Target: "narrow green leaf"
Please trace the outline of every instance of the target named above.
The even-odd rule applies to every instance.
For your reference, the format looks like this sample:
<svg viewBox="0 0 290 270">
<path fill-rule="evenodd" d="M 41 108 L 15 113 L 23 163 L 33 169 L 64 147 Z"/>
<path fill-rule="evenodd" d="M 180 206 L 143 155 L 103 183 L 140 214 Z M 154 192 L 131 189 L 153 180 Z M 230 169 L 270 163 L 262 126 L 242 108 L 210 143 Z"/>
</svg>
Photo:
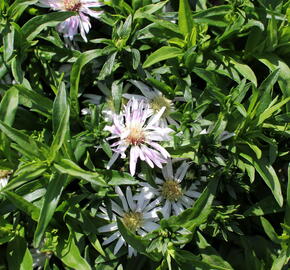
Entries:
<svg viewBox="0 0 290 270">
<path fill-rule="evenodd" d="M 288 165 L 288 179 L 287 190 L 286 197 L 287 195 L 286 203 L 285 220 L 285 224 L 289 226 L 290 226 L 290 162 Z"/>
<path fill-rule="evenodd" d="M 202 235 L 200 232 L 197 232 L 198 240 L 197 244 L 199 248 L 202 257 L 202 261 L 211 265 L 213 269 L 216 269 L 233 270 L 232 266 L 220 256 L 216 250 L 212 247 L 211 246 Z"/>
<path fill-rule="evenodd" d="M 67 178 L 67 176 L 59 174 L 57 175 L 52 175 L 50 180 L 48 184 L 47 191 L 44 197 L 44 202 L 41 209 L 40 215 L 34 235 L 34 239 L 33 242 L 34 247 L 38 247 L 40 245 L 42 238 L 49 223 L 54 213 L 61 195 Z"/>
<path fill-rule="evenodd" d="M 107 184 L 103 179 L 103 178 L 99 173 L 86 171 L 81 168 L 76 164 L 70 160 L 66 159 L 62 159 L 59 163 L 54 164 L 54 167 L 60 172 L 66 174 L 68 174 L 74 177 L 81 179 L 83 179 L 94 184 L 102 186 L 106 186 Z"/>
<path fill-rule="evenodd" d="M 31 158 L 36 157 L 38 158 L 40 156 L 39 154 L 39 150 L 35 142 L 29 137 L 20 131 L 17 130 L 7 125 L 1 121 L 0 122 L 0 128 L 12 141 L 16 142 L 26 155 Z"/>
<path fill-rule="evenodd" d="M 278 236 L 270 222 L 268 220 L 261 216 L 260 219 L 262 225 L 265 232 L 270 239 L 277 244 L 280 244 L 281 240 L 279 240 Z"/>
<path fill-rule="evenodd" d="M 81 72 L 83 67 L 88 63 L 94 59 L 102 55 L 103 51 L 104 50 L 98 49 L 94 49 L 96 50 L 92 50 L 84 52 L 77 60 L 74 64 L 71 71 L 70 76 L 70 92 L 71 110 L 72 116 L 75 117 L 79 115 L 79 105 L 78 100 L 79 88 L 79 84 Z"/>
<path fill-rule="evenodd" d="M 33 269 L 32 264 L 33 266 L 33 261 L 32 256 L 27 246 L 27 243 L 23 237 L 19 236 L 17 236 L 13 241 L 8 244 L 7 251 L 7 257 L 9 269 L 22 270 L 29 270 Z"/>
<path fill-rule="evenodd" d="M 259 160 L 254 157 L 244 153 L 240 153 L 240 155 L 252 164 L 270 189 L 279 205 L 282 207 L 283 203 L 283 197 L 282 195 L 280 182 L 275 171 L 271 165 L 264 159 L 262 158 Z"/>
<path fill-rule="evenodd" d="M 66 137 L 67 133 L 69 129 L 69 121 L 70 111 L 68 105 L 63 115 L 59 124 L 58 129 L 55 135 L 51 146 L 50 149 L 51 154 L 50 159 L 54 161 L 55 157 L 62 146 Z"/>
<path fill-rule="evenodd" d="M 18 95 L 18 91 L 14 88 L 12 87 L 6 92 L 5 93 L 1 100 L 0 107 L 0 120 L 10 126 L 13 124 L 16 112 L 18 105 L 19 96 Z"/>
<path fill-rule="evenodd" d="M 22 197 L 13 192 L 7 191 L 4 192 L 4 193 L 7 198 L 14 206 L 25 213 L 29 216 L 35 221 L 38 221 L 39 215 L 40 213 L 40 209 L 31 203 L 26 200 Z"/>
<path fill-rule="evenodd" d="M 55 253 L 58 258 L 66 265 L 72 269 L 85 270 L 90 270 L 92 269 L 86 260 L 82 257 L 79 249 L 75 242 L 74 238 L 72 234 L 70 234 L 69 239 L 65 239 L 65 237 L 60 237 L 57 248 Z"/>
<path fill-rule="evenodd" d="M 108 58 L 106 62 L 104 64 L 100 72 L 98 79 L 100 80 L 104 80 L 107 76 L 111 75 L 113 68 L 115 64 L 115 60 L 117 55 L 117 52 L 113 52 Z"/>
<path fill-rule="evenodd" d="M 247 79 L 252 82 L 256 87 L 257 85 L 257 79 L 254 72 L 253 71 L 249 66 L 245 64 L 240 61 L 236 60 L 232 58 L 230 58 L 230 63 L 233 64 L 235 69 L 242 75 Z"/>
<path fill-rule="evenodd" d="M 184 36 L 184 37 L 188 36 L 192 32 L 193 24 L 192 14 L 190 6 L 188 0 L 179 0 L 178 22 L 178 23 L 180 31 Z"/>
<path fill-rule="evenodd" d="M 150 54 L 146 60 L 143 65 L 143 68 L 147 68 L 158 62 L 169 59 L 181 56 L 183 55 L 183 53 L 182 49 L 175 47 L 165 46 L 160 48 L 151 54 Z"/>
<path fill-rule="evenodd" d="M 64 21 L 66 19 L 72 16 L 76 15 L 76 13 L 74 12 L 52 12 L 54 13 L 50 13 L 43 15 L 36 16 L 31 19 L 25 23 L 21 29 L 22 30 L 22 34 L 25 36 L 28 41 L 32 41 L 41 31 L 47 27 L 53 27 Z"/>
</svg>

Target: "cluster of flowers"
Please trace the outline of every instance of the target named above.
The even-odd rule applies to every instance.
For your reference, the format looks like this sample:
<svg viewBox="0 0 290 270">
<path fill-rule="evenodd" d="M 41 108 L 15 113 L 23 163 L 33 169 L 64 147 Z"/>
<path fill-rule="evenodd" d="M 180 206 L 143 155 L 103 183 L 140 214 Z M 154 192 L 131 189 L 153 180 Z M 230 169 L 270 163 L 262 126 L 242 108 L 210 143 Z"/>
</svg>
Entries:
<svg viewBox="0 0 290 270">
<path fill-rule="evenodd" d="M 114 250 L 115 255 L 126 242 L 118 230 L 117 218 L 121 219 L 127 228 L 133 232 L 143 236 L 147 233 L 159 227 L 158 221 L 161 216 L 156 213 L 160 212 L 164 218 L 168 218 L 172 215 L 178 215 L 187 208 L 193 206 L 194 200 L 201 195 L 197 190 L 199 183 L 195 183 L 186 188 L 180 184 L 185 177 L 190 164 L 184 160 L 174 175 L 171 156 L 161 143 L 172 140 L 171 134 L 173 130 L 167 124 L 178 126 L 177 122 L 169 116 L 174 109 L 172 102 L 166 98 L 157 89 L 152 90 L 140 81 L 131 81 L 136 87 L 140 89 L 143 95 L 123 94 L 128 101 L 119 115 L 112 112 L 107 113 L 110 117 L 106 119 L 112 122 L 104 128 L 112 134 L 108 139 L 114 141 L 111 146 L 114 153 L 106 166 L 108 170 L 119 157 L 125 159 L 129 151 L 129 168 L 131 175 L 135 175 L 138 159 L 145 162 L 152 168 L 157 167 L 162 169 L 163 179 L 156 177 L 154 187 L 145 181 L 145 177 L 142 173 L 138 175 L 141 179 L 133 194 L 130 186 L 125 189 L 125 194 L 119 186 L 114 189 L 119 197 L 111 201 L 112 214 L 103 203 L 97 216 L 105 220 L 107 224 L 99 228 L 99 232 L 108 234 L 103 242 L 104 246 L 117 240 Z M 57 29 L 66 38 L 73 40 L 74 36 L 79 33 L 83 39 L 87 41 L 86 35 L 91 27 L 89 16 L 99 19 L 102 12 L 90 9 L 102 6 L 101 2 L 93 0 L 39 0 L 38 6 L 47 7 L 57 11 L 72 11 L 76 13 L 58 25 Z M 136 255 L 135 249 L 128 244 L 128 256 Z"/>
<path fill-rule="evenodd" d="M 117 218 L 121 219 L 124 224 L 129 230 L 142 236 L 158 228 L 159 226 L 158 222 L 161 215 L 156 214 L 160 212 L 164 218 L 168 218 L 173 215 L 178 215 L 186 209 L 193 206 L 194 200 L 201 195 L 197 190 L 199 183 L 194 183 L 186 188 L 181 184 L 188 170 L 190 163 L 183 161 L 174 174 L 173 169 L 173 163 L 179 160 L 172 160 L 168 152 L 160 143 L 171 140 L 172 129 L 168 127 L 168 124 L 177 124 L 169 115 L 174 108 L 172 102 L 164 97 L 159 91 L 150 89 L 143 83 L 136 81 L 132 81 L 142 92 L 145 96 L 125 94 L 124 97 L 130 99 L 119 114 L 112 114 L 111 123 L 104 128 L 112 134 L 107 140 L 115 140 L 111 145 L 114 152 L 106 168 L 110 168 L 119 157 L 126 158 L 126 152 L 129 151 L 129 160 L 130 174 L 135 175 L 137 162 L 139 158 L 153 168 L 156 166 L 162 169 L 163 178 L 155 177 L 153 186 L 145 180 L 145 175 L 141 173 L 137 175 L 141 180 L 136 188 L 136 194 L 132 194 L 131 187 L 128 186 L 124 193 L 118 185 L 114 190 L 118 196 L 117 201 L 111 200 L 111 209 L 113 213 L 110 214 L 104 203 L 100 208 L 99 217 L 109 222 L 98 229 L 100 233 L 109 233 L 109 236 L 103 241 L 104 246 L 117 240 L 114 250 L 115 255 L 126 242 L 118 230 L 117 222 Z M 128 244 L 128 256 L 138 253 Z"/>
</svg>

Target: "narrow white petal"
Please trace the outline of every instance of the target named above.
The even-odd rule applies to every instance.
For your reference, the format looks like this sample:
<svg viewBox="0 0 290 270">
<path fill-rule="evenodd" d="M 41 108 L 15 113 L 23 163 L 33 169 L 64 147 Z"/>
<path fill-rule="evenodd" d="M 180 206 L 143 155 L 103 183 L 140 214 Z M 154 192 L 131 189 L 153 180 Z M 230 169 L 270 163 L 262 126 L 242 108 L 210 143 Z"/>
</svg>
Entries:
<svg viewBox="0 0 290 270">
<path fill-rule="evenodd" d="M 115 188 L 115 192 L 118 194 L 121 201 L 124 209 L 126 213 L 127 211 L 128 213 L 129 207 L 128 209 L 128 205 L 127 203 L 124 195 L 122 191 L 119 186 L 116 186 Z"/>
<path fill-rule="evenodd" d="M 126 190 L 126 196 L 128 204 L 131 210 L 134 211 L 136 210 L 136 204 L 133 200 L 132 192 L 130 187 L 128 186 Z"/>
<path fill-rule="evenodd" d="M 172 162 L 170 158 L 167 159 L 167 164 L 163 167 L 162 172 L 163 175 L 166 180 L 170 180 L 174 179 L 173 173 L 173 169 Z"/>
<path fill-rule="evenodd" d="M 147 126 L 148 127 L 150 127 L 157 123 L 163 114 L 166 109 L 166 108 L 164 105 L 158 112 L 158 113 L 154 115 L 154 116 L 149 122 Z"/>
<path fill-rule="evenodd" d="M 132 176 L 135 174 L 136 167 L 138 156 L 139 158 L 139 147 L 135 146 L 132 146 L 130 152 L 130 172 Z"/>
<path fill-rule="evenodd" d="M 103 232 L 109 232 L 114 231 L 118 229 L 117 223 L 115 222 L 113 223 L 102 226 L 99 228 L 98 227 L 98 231 L 102 233 Z"/>
<path fill-rule="evenodd" d="M 145 222 L 142 227 L 142 228 L 148 232 L 150 232 L 160 227 L 159 226 L 157 223 L 156 223 L 149 221 L 147 222 Z"/>
<path fill-rule="evenodd" d="M 111 158 L 106 167 L 106 169 L 110 169 L 110 168 L 117 159 L 119 157 L 119 153 L 114 153 Z"/>
<path fill-rule="evenodd" d="M 189 163 L 188 163 L 184 161 L 181 165 L 177 170 L 175 175 L 175 179 L 179 182 L 181 182 L 186 174 L 189 167 L 190 166 Z"/>
<path fill-rule="evenodd" d="M 165 219 L 169 218 L 169 217 L 171 213 L 171 202 L 168 200 L 166 200 L 166 202 L 162 209 L 161 210 L 162 213 Z"/>
<path fill-rule="evenodd" d="M 120 216 L 123 216 L 124 215 L 124 211 L 122 209 L 115 201 L 111 201 L 112 206 L 112 210 L 117 214 Z"/>
<path fill-rule="evenodd" d="M 117 239 L 120 235 L 120 232 L 116 231 L 118 232 L 113 233 L 111 236 L 104 240 L 103 245 L 106 245 L 112 242 Z"/>
<path fill-rule="evenodd" d="M 118 240 L 114 249 L 113 253 L 116 254 L 124 244 L 125 242 L 125 241 L 122 236 L 118 239 Z"/>
</svg>

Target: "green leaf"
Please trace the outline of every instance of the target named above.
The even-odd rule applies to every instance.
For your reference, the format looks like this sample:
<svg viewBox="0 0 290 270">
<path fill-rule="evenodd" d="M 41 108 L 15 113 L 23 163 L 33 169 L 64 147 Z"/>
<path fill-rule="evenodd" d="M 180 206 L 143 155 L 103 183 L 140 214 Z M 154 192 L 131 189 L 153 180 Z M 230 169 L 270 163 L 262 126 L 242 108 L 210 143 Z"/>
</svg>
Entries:
<svg viewBox="0 0 290 270">
<path fill-rule="evenodd" d="M 283 208 L 280 207 L 274 199 L 273 196 L 269 196 L 256 203 L 248 209 L 242 214 L 245 216 L 262 216 L 268 214 L 272 214 L 280 212 L 283 212 Z"/>
<path fill-rule="evenodd" d="M 7 24 L 2 34 L 3 34 L 3 50 L 4 48 L 3 55 L 4 61 L 8 62 L 13 53 L 14 45 L 14 38 L 15 30 L 12 24 Z"/>
<path fill-rule="evenodd" d="M 118 52 L 113 52 L 104 64 L 99 74 L 98 79 L 100 80 L 104 80 L 107 76 L 111 75 L 113 68 L 115 64 L 115 60 Z"/>
<path fill-rule="evenodd" d="M 290 162 L 288 165 L 288 179 L 287 190 L 286 197 L 287 195 L 286 203 L 285 220 L 285 224 L 289 226 L 290 226 Z"/>
<path fill-rule="evenodd" d="M 13 241 L 8 244 L 7 251 L 7 257 L 9 269 L 22 270 L 28 270 L 33 269 L 32 264 L 33 266 L 33 261 L 32 256 L 27 246 L 27 243 L 23 237 L 19 236 L 13 240 Z"/>
<path fill-rule="evenodd" d="M 288 103 L 288 102 L 290 99 L 290 97 L 288 97 L 280 102 L 268 108 L 262 113 L 260 114 L 258 118 L 258 122 L 257 125 L 259 125 L 264 122 L 264 121 L 272 116 L 274 112 L 278 110 L 283 106 Z"/>
<path fill-rule="evenodd" d="M 178 23 L 180 31 L 184 36 L 184 37 L 188 36 L 192 32 L 193 24 L 192 14 L 190 6 L 188 2 L 188 0 L 179 0 L 178 22 Z"/>
<path fill-rule="evenodd" d="M 54 164 L 54 166 L 59 172 L 70 175 L 77 178 L 82 179 L 97 185 L 103 186 L 107 186 L 107 184 L 103 179 L 103 178 L 99 173 L 86 171 L 81 168 L 76 164 L 70 160 L 66 159 L 62 159 L 59 163 Z"/>
<path fill-rule="evenodd" d="M 40 209 L 20 196 L 15 193 L 9 191 L 5 191 L 4 193 L 7 198 L 14 206 L 25 213 L 29 216 L 35 221 L 38 221 L 39 216 L 40 212 Z"/>
<path fill-rule="evenodd" d="M 204 270 L 212 270 L 213 268 L 209 265 L 208 264 L 201 261 L 199 257 L 195 255 L 190 252 L 185 250 L 181 250 L 176 248 L 176 249 L 170 251 L 170 254 L 181 268 L 183 270 L 201 269 Z M 222 268 L 215 268 L 217 269 L 221 269 L 225 270 Z"/>
<path fill-rule="evenodd" d="M 11 140 L 15 141 L 18 145 L 28 157 L 33 158 L 38 158 L 39 156 L 39 150 L 35 142 L 29 137 L 23 133 L 11 127 L 10 127 L 1 121 L 0 122 L 0 128 Z"/>
<path fill-rule="evenodd" d="M 183 55 L 183 53 L 182 49 L 175 47 L 165 46 L 160 48 L 151 54 L 150 54 L 146 60 L 143 65 L 143 68 L 147 68 L 158 62 L 169 59 L 181 56 Z"/>
<path fill-rule="evenodd" d="M 197 231 L 198 240 L 197 244 L 198 246 L 202 257 L 202 261 L 211 265 L 213 269 L 224 269 L 224 270 L 228 269 L 233 270 L 232 266 L 220 256 L 216 250 L 208 244 L 206 240 L 199 231 L 198 233 Z"/>
<path fill-rule="evenodd" d="M 69 128 L 69 121 L 70 111 L 68 105 L 63 115 L 59 124 L 58 129 L 55 135 L 51 146 L 50 149 L 51 154 L 50 159 L 51 161 L 55 159 L 55 157 L 62 146 L 64 142 L 65 138 L 66 139 Z"/>
<path fill-rule="evenodd" d="M 34 238 L 33 242 L 34 247 L 38 247 L 40 245 L 42 238 L 49 223 L 54 213 L 61 195 L 65 185 L 67 178 L 67 176 L 59 174 L 57 175 L 52 175 L 50 181 L 49 181 L 46 193 L 44 197 L 44 202 L 41 209 L 40 215 L 34 235 Z"/>
<path fill-rule="evenodd" d="M 18 19 L 24 11 L 29 5 L 32 5 L 38 2 L 38 0 L 15 0 L 12 5 L 11 4 L 7 12 L 9 17 L 14 21 L 17 21 Z"/>
<path fill-rule="evenodd" d="M 87 261 L 82 257 L 79 249 L 75 242 L 74 237 L 71 233 L 68 240 L 63 236 L 59 239 L 55 254 L 63 263 L 72 269 L 85 270 L 91 270 L 91 268 Z"/>
<path fill-rule="evenodd" d="M 47 166 L 46 162 L 38 161 L 34 161 L 32 162 L 28 162 L 24 165 L 19 168 L 14 174 L 15 177 L 8 182 L 8 184 L 0 191 L 8 191 L 16 188 L 38 177 L 42 176 L 45 171 L 47 170 Z"/>
<path fill-rule="evenodd" d="M 6 92 L 5 93 L 1 100 L 0 107 L 0 120 L 10 126 L 13 124 L 16 112 L 18 105 L 19 96 L 18 95 L 18 91 L 13 87 Z"/>
<path fill-rule="evenodd" d="M 243 76 L 250 81 L 256 86 L 257 86 L 257 79 L 254 72 L 253 71 L 249 66 L 245 64 L 238 60 L 236 60 L 232 58 L 230 58 L 229 62 L 234 65 L 234 68 Z"/>
<path fill-rule="evenodd" d="M 96 50 L 92 50 L 84 52 L 77 60 L 73 65 L 70 75 L 70 92 L 71 112 L 73 117 L 77 117 L 79 114 L 79 105 L 78 101 L 79 89 L 79 84 L 81 72 L 83 67 L 88 63 L 94 59 L 102 55 L 103 51 L 104 50 L 98 49 L 94 49 Z"/>
<path fill-rule="evenodd" d="M 49 118 L 51 117 L 52 110 L 53 104 L 51 100 L 36 92 L 28 89 L 21 85 L 15 85 L 14 88 L 16 88 L 19 92 L 20 96 L 22 96 L 28 99 L 33 105 L 31 108 L 36 111 L 41 112 L 41 113 Z"/>
<path fill-rule="evenodd" d="M 269 221 L 263 217 L 260 217 L 260 220 L 265 232 L 270 239 L 277 244 L 280 244 L 281 241 L 279 240 L 278 236 L 273 227 Z"/>
<path fill-rule="evenodd" d="M 76 13 L 74 12 L 52 12 L 54 13 L 50 13 L 43 15 L 36 16 L 31 19 L 25 23 L 21 29 L 24 36 L 28 41 L 32 41 L 41 31 L 47 27 L 54 27 L 65 20 L 66 19 L 72 16 L 76 15 Z"/>
<path fill-rule="evenodd" d="M 279 57 L 276 54 L 268 53 L 267 54 L 257 57 L 258 60 L 264 64 L 272 71 L 277 70 L 275 69 L 280 69 L 279 77 L 278 82 L 283 94 L 286 98 L 290 96 L 290 69 L 288 65 Z M 287 104 L 288 111 L 290 108 L 290 104 Z"/>
<path fill-rule="evenodd" d="M 281 186 L 279 180 L 275 171 L 271 165 L 263 158 L 259 160 L 254 157 L 244 153 L 240 153 L 240 155 L 252 164 L 260 175 L 261 177 L 270 189 L 279 205 L 282 207 L 283 203 L 283 198 L 281 190 Z"/>
</svg>

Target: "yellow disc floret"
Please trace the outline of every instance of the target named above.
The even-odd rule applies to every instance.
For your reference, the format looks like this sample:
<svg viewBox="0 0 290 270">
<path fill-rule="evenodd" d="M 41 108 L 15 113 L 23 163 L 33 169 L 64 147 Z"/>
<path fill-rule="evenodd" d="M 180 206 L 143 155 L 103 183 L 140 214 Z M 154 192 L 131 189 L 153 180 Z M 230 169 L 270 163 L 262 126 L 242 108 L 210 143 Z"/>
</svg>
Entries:
<svg viewBox="0 0 290 270">
<path fill-rule="evenodd" d="M 179 183 L 173 180 L 168 180 L 163 183 L 161 194 L 162 192 L 162 196 L 170 201 L 176 201 L 181 198 L 183 194 L 182 189 Z"/>
<path fill-rule="evenodd" d="M 132 232 L 134 232 L 138 230 L 142 225 L 143 218 L 142 213 L 138 212 L 127 212 L 129 213 L 125 213 L 124 217 L 122 219 L 123 222 L 126 227 Z"/>
</svg>

